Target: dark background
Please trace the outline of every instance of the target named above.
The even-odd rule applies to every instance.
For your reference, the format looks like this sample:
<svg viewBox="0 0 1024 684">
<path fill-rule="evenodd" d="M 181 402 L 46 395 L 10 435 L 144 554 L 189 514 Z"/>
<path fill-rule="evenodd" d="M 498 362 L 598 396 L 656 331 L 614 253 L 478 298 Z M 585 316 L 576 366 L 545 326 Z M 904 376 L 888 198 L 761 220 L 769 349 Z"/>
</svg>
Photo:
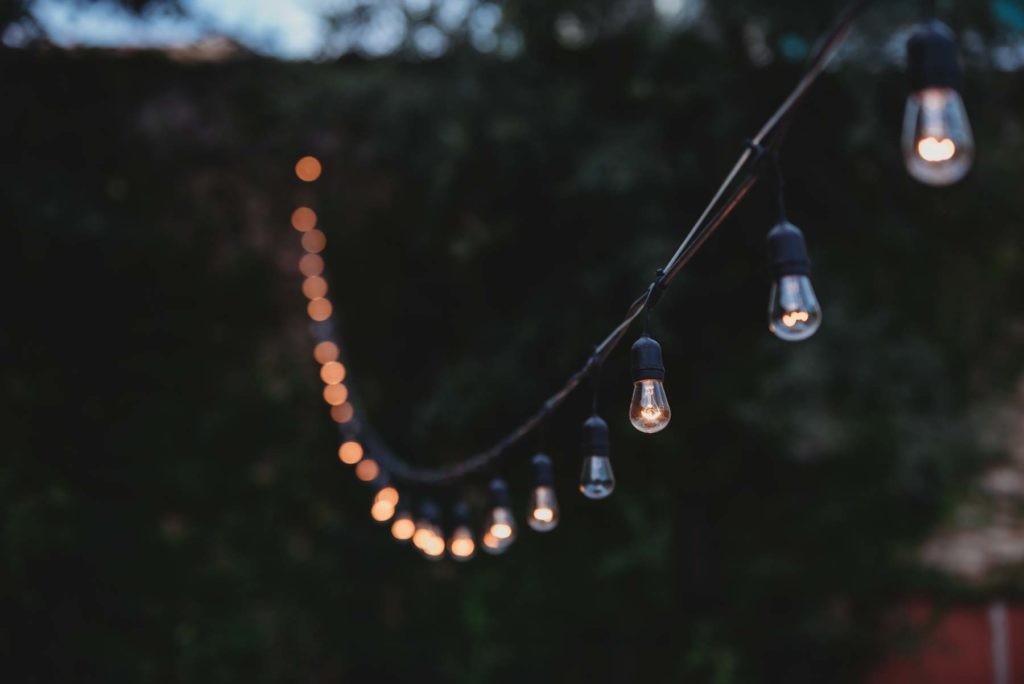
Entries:
<svg viewBox="0 0 1024 684">
<path fill-rule="evenodd" d="M 549 428 L 564 520 L 549 536 L 525 528 L 507 555 L 428 565 L 368 518 L 370 494 L 336 458 L 337 436 L 322 401 L 295 263 L 301 253 L 288 216 L 300 202 L 315 207 L 326 235 L 330 284 L 359 412 L 411 463 L 448 464 L 497 440 L 574 371 L 666 260 L 753 132 L 799 77 L 805 52 L 838 11 L 839 3 L 711 3 L 695 30 L 668 31 L 643 10 L 622 16 L 621 3 L 521 2 L 508 5 L 503 25 L 522 40 L 518 52 L 482 54 L 456 31 L 444 56 L 425 60 L 409 45 L 381 59 L 353 53 L 325 62 L 288 63 L 241 52 L 219 61 L 182 62 L 158 51 L 59 49 L 44 41 L 0 51 L 0 197 L 7 256 L 2 352 L 4 448 L 0 464 L 0 655 L 13 682 L 520 682 L 858 682 L 888 650 L 906 645 L 886 625 L 891 610 L 912 595 L 967 602 L 1020 594 L 1021 574 L 1010 570 L 969 586 L 921 566 L 918 548 L 970 492 L 975 474 L 1006 458 L 1004 441 L 988 439 L 993 415 L 1013 398 L 1023 362 L 1021 76 L 992 64 L 992 49 L 1013 41 L 1015 3 L 954 3 L 942 13 L 965 39 L 966 101 L 978 144 L 977 167 L 962 184 L 941 190 L 919 186 L 904 173 L 897 148 L 905 90 L 897 36 L 917 18 L 915 3 L 890 3 L 869 13 L 836 67 L 820 80 L 793 123 L 784 152 L 790 218 L 807 233 L 825 324 L 809 342 L 788 345 L 767 333 L 764 237 L 776 217 L 770 184 L 761 184 L 674 284 L 656 311 L 653 330 L 665 349 L 673 425 L 651 438 L 633 431 L 625 417 L 630 391 L 625 351 L 612 355 L 603 378 L 602 411 L 610 422 L 618 490 L 605 502 L 587 502 L 576 491 L 579 427 L 590 406 L 584 392 L 571 399 Z M 537 446 L 529 440 L 509 454 L 507 473 L 521 514 L 528 488 L 526 462 Z M 551 26 L 568 11 L 590 28 L 582 45 L 562 45 Z M 291 168 L 306 153 L 325 165 L 318 183 L 300 184 Z"/>
</svg>

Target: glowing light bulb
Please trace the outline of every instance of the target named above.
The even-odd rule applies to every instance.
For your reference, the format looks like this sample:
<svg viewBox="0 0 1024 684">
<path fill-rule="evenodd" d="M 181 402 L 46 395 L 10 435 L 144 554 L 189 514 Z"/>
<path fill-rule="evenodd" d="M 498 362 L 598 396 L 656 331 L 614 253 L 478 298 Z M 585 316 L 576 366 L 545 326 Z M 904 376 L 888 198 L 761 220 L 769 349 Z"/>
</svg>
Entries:
<svg viewBox="0 0 1024 684">
<path fill-rule="evenodd" d="M 579 488 L 583 495 L 594 500 L 606 498 L 613 492 L 616 484 L 609 457 L 610 443 L 607 423 L 597 415 L 593 415 L 584 423 L 583 446 L 583 460 Z"/>
<path fill-rule="evenodd" d="M 534 488 L 530 496 L 528 524 L 534 531 L 545 532 L 552 530 L 557 526 L 559 519 L 559 509 L 553 485 L 553 472 L 551 458 L 544 454 L 536 454 L 532 460 L 534 471 Z"/>
<path fill-rule="evenodd" d="M 416 525 L 411 514 L 408 509 L 403 508 L 399 509 L 393 520 L 391 527 L 391 533 L 395 540 L 402 542 L 409 541 L 413 536 L 416 530 Z"/>
<path fill-rule="evenodd" d="M 504 544 L 488 531 L 486 531 L 482 538 L 482 548 L 484 552 L 493 555 L 498 555 L 503 553 L 507 550 L 508 545 Z"/>
<path fill-rule="evenodd" d="M 821 325 L 822 313 L 809 278 L 810 264 L 802 231 L 783 220 L 769 232 L 768 243 L 775 279 L 771 289 L 768 314 L 770 330 L 780 339 L 788 341 L 801 341 L 813 335 Z"/>
<path fill-rule="evenodd" d="M 431 501 L 425 501 L 420 508 L 420 515 L 417 519 L 415 532 L 412 537 L 413 544 L 427 560 L 437 560 L 443 557 L 446 546 L 440 527 L 440 509 Z"/>
<path fill-rule="evenodd" d="M 513 542 L 516 536 L 516 526 L 510 505 L 510 499 L 507 485 L 505 481 L 499 478 L 495 478 L 491 481 L 489 489 L 490 500 L 484 526 L 486 534 L 491 536 L 498 546 L 507 547 Z"/>
<path fill-rule="evenodd" d="M 466 561 L 471 559 L 476 553 L 476 545 L 473 539 L 472 534 L 468 527 L 463 526 L 459 526 L 453 532 L 448 542 L 449 553 L 456 561 Z"/>
<path fill-rule="evenodd" d="M 376 495 L 375 499 L 385 502 L 394 507 L 398 504 L 400 498 L 397 489 L 392 486 L 388 485 L 380 489 Z"/>
<path fill-rule="evenodd" d="M 637 430 L 646 433 L 655 433 L 665 428 L 670 421 L 671 413 L 664 387 L 665 370 L 660 345 L 645 333 L 633 345 L 631 351 L 631 370 L 634 387 L 629 412 L 630 421 Z"/>
<path fill-rule="evenodd" d="M 960 95 L 958 91 L 961 78 L 953 32 L 946 26 L 934 19 L 919 26 L 909 40 L 907 47 L 907 60 L 912 92 L 907 99 L 904 117 L 901 147 L 907 172 L 916 180 L 934 186 L 945 186 L 961 180 L 971 168 L 974 156 L 974 142 L 970 124 Z"/>
<path fill-rule="evenodd" d="M 392 518 L 395 512 L 395 506 L 387 501 L 379 500 L 375 500 L 371 508 L 371 517 L 377 522 L 386 522 Z"/>
<path fill-rule="evenodd" d="M 358 463 L 362 460 L 364 453 L 363 446 L 359 443 L 351 440 L 343 443 L 339 448 L 339 460 L 348 465 L 354 465 Z"/>
</svg>

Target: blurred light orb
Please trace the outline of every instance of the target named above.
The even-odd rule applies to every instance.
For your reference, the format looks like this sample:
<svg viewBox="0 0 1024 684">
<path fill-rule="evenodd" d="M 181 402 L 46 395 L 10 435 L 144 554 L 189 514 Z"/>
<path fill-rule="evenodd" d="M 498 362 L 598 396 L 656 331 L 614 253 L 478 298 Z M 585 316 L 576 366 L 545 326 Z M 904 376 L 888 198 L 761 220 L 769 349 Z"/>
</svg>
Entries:
<svg viewBox="0 0 1024 684">
<path fill-rule="evenodd" d="M 309 299 L 314 299 L 323 298 L 327 293 L 328 286 L 326 280 L 322 277 L 318 275 L 312 276 L 304 280 L 302 287 L 303 294 Z"/>
<path fill-rule="evenodd" d="M 344 365 L 336 361 L 329 361 L 322 366 L 320 374 L 322 381 L 327 385 L 336 385 L 344 380 L 346 373 Z"/>
<path fill-rule="evenodd" d="M 380 470 L 378 464 L 373 460 L 368 458 L 361 461 L 356 465 L 355 474 L 358 479 L 364 482 L 369 482 L 375 479 L 379 474 Z"/>
<path fill-rule="evenodd" d="M 300 206 L 294 210 L 291 216 L 291 224 L 296 231 L 306 232 L 315 228 L 317 224 L 317 215 L 310 207 Z"/>
<path fill-rule="evenodd" d="M 316 361 L 321 364 L 326 364 L 336 360 L 339 355 L 339 350 L 336 344 L 330 341 L 324 341 L 319 343 L 315 346 L 313 354 Z"/>
<path fill-rule="evenodd" d="M 302 245 L 305 250 L 313 255 L 323 251 L 326 245 L 326 235 L 321 231 L 314 228 L 304 233 L 301 240 Z"/>
<path fill-rule="evenodd" d="M 317 254 L 306 254 L 299 260 L 299 271 L 305 276 L 310 277 L 317 276 L 323 273 L 324 269 L 324 262 L 322 257 Z"/>
<path fill-rule="evenodd" d="M 354 416 L 354 409 L 351 403 L 347 402 L 341 403 L 343 404 L 332 406 L 330 411 L 331 417 L 336 423 L 343 424 L 348 423 Z"/>
<path fill-rule="evenodd" d="M 342 384 L 334 384 L 325 386 L 323 392 L 323 396 L 326 402 L 332 406 L 338 406 L 344 404 L 348 396 L 348 390 L 346 386 Z"/>
<path fill-rule="evenodd" d="M 295 174 L 301 180 L 307 182 L 312 182 L 317 180 L 320 176 L 322 172 L 322 166 L 319 160 L 315 157 L 307 155 L 299 159 L 295 165 Z"/>
<path fill-rule="evenodd" d="M 364 450 L 360 443 L 353 441 L 345 441 L 339 448 L 339 459 L 344 463 L 348 465 L 354 465 L 360 462 L 363 458 Z"/>
<path fill-rule="evenodd" d="M 318 322 L 327 320 L 331 315 L 333 308 L 329 300 L 325 298 L 318 298 L 309 302 L 307 306 L 307 313 L 311 319 Z"/>
</svg>

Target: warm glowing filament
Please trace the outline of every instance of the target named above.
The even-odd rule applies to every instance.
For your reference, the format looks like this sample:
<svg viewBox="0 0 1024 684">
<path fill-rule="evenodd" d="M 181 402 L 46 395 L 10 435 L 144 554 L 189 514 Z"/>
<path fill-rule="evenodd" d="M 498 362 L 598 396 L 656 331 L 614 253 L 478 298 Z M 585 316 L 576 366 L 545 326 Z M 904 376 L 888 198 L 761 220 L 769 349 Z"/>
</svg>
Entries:
<svg viewBox="0 0 1024 684">
<path fill-rule="evenodd" d="M 653 422 L 661 418 L 663 412 L 658 406 L 645 406 L 641 409 L 641 413 L 644 420 L 649 422 Z"/>
<path fill-rule="evenodd" d="M 375 501 L 371 508 L 371 517 L 378 522 L 385 522 L 389 520 L 393 517 L 395 510 L 395 506 L 387 501 Z"/>
<path fill-rule="evenodd" d="M 339 449 L 339 459 L 344 463 L 348 465 L 354 465 L 358 463 L 362 460 L 364 452 L 363 447 L 358 442 L 348 441 L 342 444 Z"/>
<path fill-rule="evenodd" d="M 433 533 L 426 541 L 422 549 L 428 556 L 437 557 L 443 554 L 446 546 L 444 540 L 438 535 Z"/>
<path fill-rule="evenodd" d="M 940 162 L 952 159 L 956 151 L 956 147 L 953 141 L 948 138 L 939 139 L 930 136 L 920 140 L 917 145 L 917 150 L 920 157 L 928 162 Z"/>
<path fill-rule="evenodd" d="M 406 541 L 413 537 L 415 530 L 415 525 L 413 521 L 407 517 L 399 517 L 392 522 L 391 533 L 395 539 L 401 541 Z"/>
<path fill-rule="evenodd" d="M 475 550 L 475 544 L 471 538 L 462 537 L 460 538 L 452 539 L 450 543 L 450 550 L 453 556 L 463 558 L 472 556 Z"/>
<path fill-rule="evenodd" d="M 316 345 L 313 352 L 315 360 L 322 365 L 336 360 L 339 355 L 339 349 L 335 343 L 328 341 L 324 341 Z"/>
<path fill-rule="evenodd" d="M 356 477 L 360 480 L 366 482 L 373 481 L 379 474 L 380 470 L 378 465 L 373 459 L 364 459 L 357 464 L 355 470 Z"/>
<path fill-rule="evenodd" d="M 333 385 L 328 385 L 324 388 L 323 393 L 324 400 L 329 404 L 333 406 L 343 405 L 346 401 L 348 396 L 348 390 L 346 386 L 342 384 L 335 384 Z"/>
<path fill-rule="evenodd" d="M 490 529 L 490 533 L 499 540 L 502 540 L 510 538 L 512 534 L 512 529 L 510 525 L 505 523 L 494 523 Z"/>
<path fill-rule="evenodd" d="M 325 363 L 321 369 L 320 374 L 322 381 L 328 385 L 334 385 L 343 381 L 346 375 L 346 370 L 343 364 L 336 361 L 330 361 Z"/>
<path fill-rule="evenodd" d="M 535 519 L 542 522 L 551 522 L 554 518 L 554 511 L 551 509 L 546 507 L 542 507 L 534 510 L 532 514 Z"/>
<path fill-rule="evenodd" d="M 393 506 L 397 505 L 399 498 L 399 493 L 394 487 L 388 486 L 380 490 L 375 497 L 375 501 L 383 501 Z"/>
<path fill-rule="evenodd" d="M 809 313 L 805 311 L 793 311 L 795 312 L 790 312 L 783 315 L 781 320 L 786 327 L 792 327 L 798 323 L 806 323 L 810 317 Z"/>
<path fill-rule="evenodd" d="M 301 232 L 306 232 L 315 228 L 317 224 L 317 215 L 311 208 L 302 206 L 295 209 L 291 216 L 291 225 L 297 230 Z"/>
<path fill-rule="evenodd" d="M 316 180 L 320 177 L 322 170 L 322 166 L 318 159 L 312 156 L 304 156 L 298 160 L 295 166 L 295 174 L 301 180 L 307 182 L 312 182 Z"/>
<path fill-rule="evenodd" d="M 415 532 L 412 538 L 414 546 L 420 549 L 424 549 L 426 545 L 434 533 L 427 527 L 422 526 L 416 528 Z"/>
</svg>

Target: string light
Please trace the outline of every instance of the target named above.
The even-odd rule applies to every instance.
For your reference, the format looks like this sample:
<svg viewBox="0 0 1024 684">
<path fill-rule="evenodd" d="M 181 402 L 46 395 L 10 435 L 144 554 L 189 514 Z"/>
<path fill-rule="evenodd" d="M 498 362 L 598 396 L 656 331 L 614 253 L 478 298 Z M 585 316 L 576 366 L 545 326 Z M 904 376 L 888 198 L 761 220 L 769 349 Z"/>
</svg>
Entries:
<svg viewBox="0 0 1024 684">
<path fill-rule="evenodd" d="M 310 300 L 322 298 L 327 294 L 327 281 L 321 276 L 317 275 L 306 278 L 303 283 L 302 288 L 303 294 Z"/>
<path fill-rule="evenodd" d="M 399 495 L 398 490 L 391 486 L 385 473 L 381 472 L 373 482 L 376 491 L 371 509 L 371 517 L 377 522 L 383 523 L 391 520 L 395 513 L 397 504 L 399 503 Z"/>
<path fill-rule="evenodd" d="M 355 470 L 355 474 L 358 479 L 365 482 L 373 481 L 380 473 L 380 468 L 376 461 L 369 458 L 365 458 L 356 464 Z"/>
<path fill-rule="evenodd" d="M 298 160 L 295 166 L 295 174 L 301 180 L 307 182 L 312 182 L 316 180 L 320 177 L 322 170 L 321 164 L 317 158 L 312 156 L 304 156 Z"/>
<path fill-rule="evenodd" d="M 343 381 L 346 375 L 346 370 L 344 365 L 336 361 L 332 360 L 324 363 L 321 369 L 320 374 L 322 380 L 325 384 L 330 385 L 338 384 Z"/>
<path fill-rule="evenodd" d="M 905 165 L 909 174 L 918 181 L 932 186 L 946 186 L 961 180 L 971 168 L 974 156 L 974 142 L 970 124 L 959 92 L 961 79 L 954 34 L 948 26 L 933 18 L 918 26 L 908 41 L 907 48 L 908 73 L 911 83 L 911 91 L 907 98 L 903 122 L 902 149 Z"/>
<path fill-rule="evenodd" d="M 460 501 L 452 509 L 452 526 L 453 530 L 448 540 L 448 553 L 454 560 L 462 562 L 472 559 L 476 552 L 476 545 L 469 524 L 469 508 L 465 502 Z"/>
<path fill-rule="evenodd" d="M 339 458 L 341 462 L 350 465 L 354 465 L 358 463 L 363 459 L 364 451 L 362 445 L 355 441 L 345 441 L 339 448 Z"/>
<path fill-rule="evenodd" d="M 416 521 L 416 529 L 412 539 L 414 545 L 427 560 L 438 560 L 443 557 L 446 546 L 440 526 L 440 510 L 434 502 L 427 500 L 421 505 L 420 514 Z"/>
<path fill-rule="evenodd" d="M 313 320 L 319 322 L 327 320 L 332 314 L 333 308 L 329 300 L 325 298 L 317 298 L 309 302 L 307 306 L 307 315 Z"/>
<path fill-rule="evenodd" d="M 507 484 L 502 478 L 493 478 L 489 486 L 489 508 L 485 520 L 486 535 L 490 535 L 496 546 L 496 550 L 504 551 L 512 544 L 516 536 L 516 525 L 510 504 L 510 498 Z"/>
<path fill-rule="evenodd" d="M 590 499 L 597 500 L 605 498 L 613 492 L 616 483 L 610 460 L 610 441 L 607 423 L 599 416 L 595 414 L 585 421 L 583 428 L 583 459 L 579 487 L 584 496 Z"/>
<path fill-rule="evenodd" d="M 786 341 L 798 341 L 806 339 L 815 333 L 821 324 L 822 313 L 809 277 L 810 264 L 802 231 L 783 220 L 768 233 L 768 243 L 774 278 L 769 300 L 769 329 L 779 338 Z"/>
<path fill-rule="evenodd" d="M 317 215 L 310 207 L 300 206 L 293 211 L 291 218 L 291 224 L 296 231 L 304 232 L 309 231 L 315 228 L 317 224 Z"/>
<path fill-rule="evenodd" d="M 346 402 L 336 406 L 332 406 L 330 413 L 332 420 L 340 424 L 345 424 L 351 421 L 354 416 L 354 408 L 350 402 Z"/>
<path fill-rule="evenodd" d="M 664 388 L 665 369 L 660 344 L 645 333 L 631 347 L 631 370 L 634 387 L 629 412 L 630 421 L 637 430 L 646 433 L 656 433 L 668 426 L 671 416 L 671 411 Z"/>
<path fill-rule="evenodd" d="M 410 508 L 403 497 L 399 502 L 397 507 L 395 516 L 392 522 L 390 530 L 392 535 L 395 540 L 403 543 L 411 540 L 415 532 L 416 526 Z"/>
<path fill-rule="evenodd" d="M 534 471 L 534 488 L 530 496 L 528 524 L 534 531 L 545 532 L 552 530 L 557 526 L 559 519 L 559 509 L 553 484 L 553 470 L 551 458 L 542 453 L 534 456 L 531 463 Z"/>
<path fill-rule="evenodd" d="M 318 229 L 312 229 L 307 232 L 303 233 L 301 240 L 302 247 L 308 252 L 312 254 L 317 254 L 323 251 L 326 246 L 326 235 Z"/>
<path fill-rule="evenodd" d="M 337 345 L 330 341 L 324 341 L 317 344 L 314 348 L 314 359 L 321 364 L 326 364 L 335 361 L 339 355 L 339 350 Z"/>
<path fill-rule="evenodd" d="M 319 275 L 323 273 L 325 265 L 322 257 L 317 254 L 306 254 L 299 260 L 299 270 L 304 276 L 311 277 Z"/>
<path fill-rule="evenodd" d="M 326 402 L 334 407 L 345 403 L 348 396 L 348 390 L 346 386 L 342 384 L 326 385 L 323 390 L 323 396 Z"/>
</svg>

